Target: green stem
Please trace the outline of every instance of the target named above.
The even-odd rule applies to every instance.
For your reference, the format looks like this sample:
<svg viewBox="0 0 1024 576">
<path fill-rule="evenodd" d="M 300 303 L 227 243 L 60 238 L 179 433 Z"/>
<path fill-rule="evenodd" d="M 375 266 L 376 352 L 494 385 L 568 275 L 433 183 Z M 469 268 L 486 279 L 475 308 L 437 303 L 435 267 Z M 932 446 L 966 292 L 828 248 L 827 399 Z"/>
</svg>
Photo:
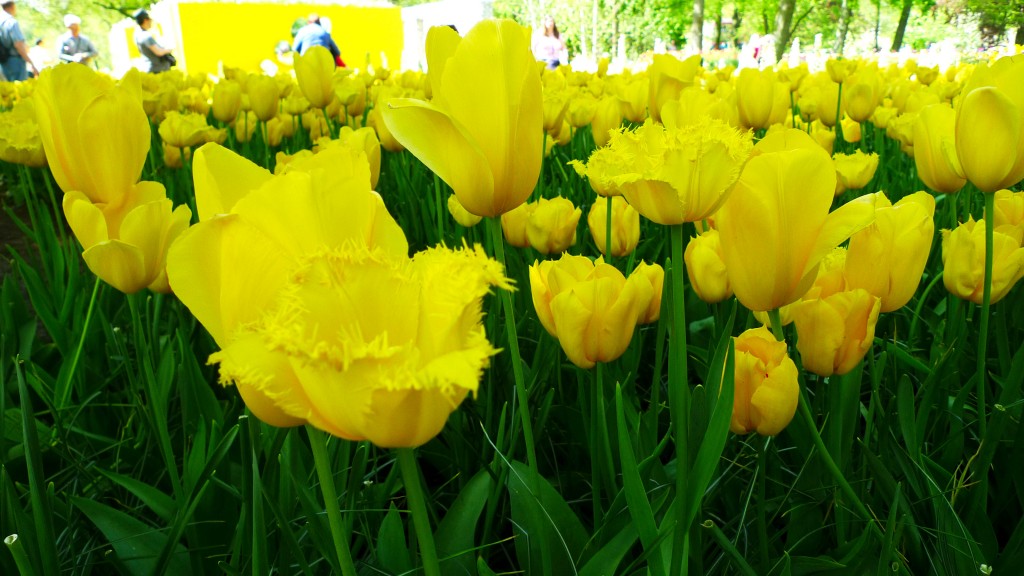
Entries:
<svg viewBox="0 0 1024 576">
<path fill-rule="evenodd" d="M 426 507 L 426 500 L 421 482 L 418 464 L 412 448 L 402 448 L 397 450 L 399 465 L 406 491 L 409 507 L 413 518 L 414 526 L 426 576 L 441 576 L 436 548 L 431 529 Z"/>
<path fill-rule="evenodd" d="M 4 543 L 7 547 L 14 559 L 18 571 L 21 576 L 35 576 L 36 572 L 28 558 L 21 540 L 17 534 L 11 534 L 4 539 Z"/>
<path fill-rule="evenodd" d="M 843 137 L 841 121 L 842 87 L 843 85 L 841 81 L 839 84 L 838 91 L 835 122 L 836 144 L 839 148 L 840 153 L 844 148 L 842 147 Z"/>
<path fill-rule="evenodd" d="M 771 329 L 777 341 L 784 341 L 784 334 L 780 311 L 778 308 L 768 311 L 769 318 L 771 325 Z"/>
<path fill-rule="evenodd" d="M 990 312 L 994 241 L 994 193 L 984 193 L 985 209 L 984 215 L 985 225 L 985 261 L 983 295 L 977 361 L 977 408 L 979 427 L 979 437 L 983 442 L 986 438 L 987 425 L 986 386 L 986 362 Z"/>
<path fill-rule="evenodd" d="M 594 397 L 596 405 L 597 424 L 600 435 L 602 456 L 605 464 L 602 468 L 605 475 L 604 482 L 609 493 L 613 499 L 616 492 L 615 485 L 615 473 L 613 467 L 613 461 L 610 438 L 608 420 L 606 416 L 606 403 L 603 378 L 604 365 L 599 361 L 596 365 L 596 374 L 597 384 Z"/>
<path fill-rule="evenodd" d="M 666 266 L 671 276 L 671 303 L 672 317 L 669 364 L 669 406 L 675 440 L 676 460 L 676 499 L 684 499 L 688 488 L 689 457 L 688 452 L 688 430 L 689 396 L 686 335 L 685 300 L 683 277 L 685 270 L 683 255 L 684 224 L 670 226 L 671 267 Z M 686 523 L 686 511 L 680 500 L 676 508 L 678 516 L 675 528 L 671 570 L 672 576 L 688 574 L 689 527 Z"/>
<path fill-rule="evenodd" d="M 319 480 L 334 546 L 342 572 L 343 576 L 357 576 L 344 524 L 342 519 L 330 464 L 326 448 L 327 439 L 325 434 L 307 424 L 306 429 L 309 439 Z"/>
<path fill-rule="evenodd" d="M 757 526 L 759 541 L 758 547 L 759 551 L 762 570 L 769 571 L 770 565 L 768 543 L 767 520 L 766 483 L 766 475 L 767 453 L 771 438 L 770 436 L 765 438 L 765 442 L 760 449 L 758 455 L 757 481 L 758 503 L 758 511 Z"/>
<path fill-rule="evenodd" d="M 81 356 L 93 312 L 101 280 L 97 277 L 94 283 L 79 341 L 74 354 L 72 357 L 70 367 L 67 372 L 67 377 L 60 389 L 60 394 L 57 405 L 58 411 L 66 407 L 71 395 L 72 383 L 77 366 Z"/>
<path fill-rule="evenodd" d="M 441 182 L 438 175 L 434 173 L 434 186 L 436 210 L 437 214 L 437 229 L 438 239 L 437 244 L 439 245 L 444 242 L 444 228 L 443 224 L 444 220 L 444 215 L 442 203 Z"/>
<path fill-rule="evenodd" d="M 611 262 L 612 258 L 612 217 L 613 197 L 609 195 L 606 199 L 606 224 L 605 257 L 605 262 Z"/>
<path fill-rule="evenodd" d="M 512 294 L 510 290 L 501 290 L 501 298 L 515 385 L 515 391 L 527 454 L 527 462 L 531 472 L 531 487 L 536 498 L 540 498 L 540 475 L 529 408 L 528 395 L 526 389 L 515 321 Z M 489 230 L 496 258 L 508 275 L 500 216 L 486 219 Z M 550 543 L 546 538 L 540 538 L 542 561 L 545 574 L 550 573 L 550 564 L 551 560 Z"/>
<path fill-rule="evenodd" d="M 717 525 L 711 520 L 707 520 L 701 525 L 705 528 L 711 530 L 714 539 L 726 554 L 726 556 L 735 563 L 739 572 L 745 576 L 757 576 L 757 573 L 747 562 L 743 554 L 728 539 Z"/>
</svg>

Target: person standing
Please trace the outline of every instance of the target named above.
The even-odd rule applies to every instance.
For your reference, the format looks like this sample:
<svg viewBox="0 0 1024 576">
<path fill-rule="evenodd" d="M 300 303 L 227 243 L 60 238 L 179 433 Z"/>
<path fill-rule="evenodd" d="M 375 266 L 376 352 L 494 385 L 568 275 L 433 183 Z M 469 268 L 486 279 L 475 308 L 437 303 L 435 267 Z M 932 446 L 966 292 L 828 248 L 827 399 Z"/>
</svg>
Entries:
<svg viewBox="0 0 1024 576">
<path fill-rule="evenodd" d="M 555 69 L 560 65 L 562 52 L 566 50 L 565 42 L 561 39 L 559 31 L 553 17 L 549 15 L 544 17 L 542 28 L 535 33 L 532 43 L 532 47 L 534 55 L 537 59 L 546 62 L 548 69 Z"/>
<path fill-rule="evenodd" d="M 93 44 L 87 37 L 80 34 L 81 19 L 75 15 L 69 14 L 64 17 L 64 23 L 68 31 L 59 38 L 60 54 L 60 59 L 65 62 L 73 62 L 87 64 L 99 54 Z"/>
<path fill-rule="evenodd" d="M 138 26 L 134 34 L 134 40 L 143 58 L 142 66 L 139 68 L 144 72 L 157 73 L 169 70 L 173 64 L 166 56 L 170 54 L 171 50 L 160 45 L 151 31 L 152 25 L 152 19 L 146 10 L 141 9 L 136 12 L 134 17 Z"/>
<path fill-rule="evenodd" d="M 323 46 L 329 50 L 337 63 L 340 58 L 340 50 L 332 38 L 329 32 L 323 25 L 319 16 L 315 13 L 309 15 L 306 25 L 299 29 L 295 36 L 293 50 L 303 56 L 308 50 L 314 46 Z"/>
<path fill-rule="evenodd" d="M 0 4 L 0 56 L 0 69 L 7 81 L 23 81 L 27 79 L 30 71 L 34 75 L 38 75 L 38 70 L 29 56 L 24 36 L 16 19 L 16 3 L 12 0 L 8 0 Z"/>
</svg>

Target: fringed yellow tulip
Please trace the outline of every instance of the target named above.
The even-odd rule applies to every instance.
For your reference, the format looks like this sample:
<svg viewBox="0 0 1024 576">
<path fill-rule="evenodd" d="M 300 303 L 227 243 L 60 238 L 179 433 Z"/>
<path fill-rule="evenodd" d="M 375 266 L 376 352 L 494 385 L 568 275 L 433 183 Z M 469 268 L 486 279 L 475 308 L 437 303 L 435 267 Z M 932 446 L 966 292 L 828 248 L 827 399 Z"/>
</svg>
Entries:
<svg viewBox="0 0 1024 576">
<path fill-rule="evenodd" d="M 551 335 L 557 338 L 570 361 L 581 368 L 589 369 L 599 362 L 610 362 L 621 356 L 628 346 L 638 321 L 649 307 L 653 292 L 650 280 L 642 275 L 631 275 L 627 280 L 618 269 L 599 260 L 595 263 L 584 257 L 564 255 L 557 261 L 546 261 L 530 266 L 530 278 L 534 304 L 542 323 Z"/>
<path fill-rule="evenodd" d="M 343 438 L 370 441 L 382 447 L 415 447 L 428 441 L 440 431 L 449 415 L 479 384 L 480 375 L 494 353 L 481 325 L 481 301 L 491 285 L 508 286 L 500 266 L 477 249 L 433 249 L 409 258 L 404 234 L 387 212 L 380 197 L 369 189 L 369 170 L 364 157 L 344 147 L 331 147 L 309 158 L 304 167 L 269 179 L 236 202 L 228 215 L 201 223 L 178 240 L 168 257 L 168 275 L 177 295 L 209 331 L 221 349 L 210 358 L 220 365 L 221 382 L 235 384 L 254 415 L 278 427 L 307 423 Z M 205 179 L 224 183 L 236 165 L 221 154 L 209 157 L 201 169 L 222 173 Z"/>
<path fill-rule="evenodd" d="M 873 343 L 875 329 L 880 309 L 880 299 L 862 289 L 854 289 L 833 294 L 819 299 L 805 300 L 794 306 L 793 315 L 798 337 L 797 345 L 804 368 L 822 377 L 846 374 L 855 368 L 865 356 Z"/>
<path fill-rule="evenodd" d="M 875 222 L 852 236 L 847 253 L 845 271 L 847 284 L 851 288 L 862 288 L 881 299 L 881 312 L 890 312 L 905 306 L 916 291 L 927 262 L 934 236 L 934 221 L 935 199 L 927 192 L 918 192 L 902 199 L 894 205 L 881 193 L 875 195 Z"/>
<path fill-rule="evenodd" d="M 605 147 L 593 151 L 586 164 L 574 159 L 569 162 L 579 176 L 587 178 L 592 190 L 601 197 L 620 196 L 621 192 L 612 179 L 618 175 L 621 169 L 619 165 L 620 160 L 617 154 L 609 148 Z"/>
<path fill-rule="evenodd" d="M 539 176 L 542 157 L 543 112 L 540 76 L 530 49 L 529 31 L 511 20 L 485 20 L 478 24 L 459 42 L 446 62 L 432 102 L 403 99 L 392 100 L 382 114 L 387 126 L 400 142 L 450 185 L 465 208 L 478 216 L 495 216 L 503 214 L 522 204 L 533 190 Z M 428 42 L 428 60 L 432 47 Z"/>
<path fill-rule="evenodd" d="M 857 198 L 829 214 L 836 183 L 836 172 L 830 157 L 809 136 L 798 130 L 791 129 L 767 136 L 755 148 L 729 199 L 718 213 L 716 220 L 721 237 L 722 253 L 733 289 L 740 302 L 753 311 L 768 311 L 793 302 L 805 294 L 816 277 L 819 263 L 835 247 L 874 220 L 874 209 L 871 197 Z"/>
<path fill-rule="evenodd" d="M 612 197 L 611 247 L 612 257 L 621 257 L 630 254 L 636 247 L 639 242 L 640 234 L 640 226 L 639 213 L 621 197 Z M 587 223 L 592 238 L 599 251 L 607 257 L 604 253 L 607 245 L 607 221 L 608 203 L 606 199 L 600 198 L 592 205 L 588 214 Z"/>
<path fill-rule="evenodd" d="M 41 167 L 46 165 L 47 161 L 36 118 L 35 106 L 33 100 L 22 100 L 12 110 L 5 112 L 0 112 L 0 160 L 7 162 L 33 167 Z"/>
<path fill-rule="evenodd" d="M 735 339 L 735 395 L 730 430 L 738 435 L 753 432 L 766 436 L 778 435 L 790 422 L 795 414 L 799 398 L 798 372 L 794 363 L 788 356 L 786 343 L 775 339 L 771 332 L 764 327 L 747 330 Z"/>
<path fill-rule="evenodd" d="M 971 218 L 953 230 L 942 230 L 943 282 L 948 291 L 956 297 L 981 305 L 983 298 L 985 250 L 985 229 L 983 220 L 975 221 Z M 1024 249 L 1021 245 L 1023 231 L 1020 227 L 1005 226 L 993 232 L 993 265 L 990 304 L 998 303 L 1024 275 Z"/>
<path fill-rule="evenodd" d="M 833 159 L 837 176 L 837 186 L 836 191 L 837 195 L 848 189 L 858 190 L 864 188 L 873 178 L 878 166 L 879 158 L 876 153 L 867 154 L 858 150 L 851 154 L 834 154 Z"/>
<path fill-rule="evenodd" d="M 611 180 L 640 214 L 659 224 L 670 225 L 701 220 L 718 210 L 727 197 L 751 151 L 750 135 L 740 132 L 721 121 L 704 117 L 696 124 L 670 129 L 649 121 L 635 130 L 615 134 L 610 143 L 610 148 L 617 157 L 617 166 L 610 171 L 613 175 Z"/>
</svg>

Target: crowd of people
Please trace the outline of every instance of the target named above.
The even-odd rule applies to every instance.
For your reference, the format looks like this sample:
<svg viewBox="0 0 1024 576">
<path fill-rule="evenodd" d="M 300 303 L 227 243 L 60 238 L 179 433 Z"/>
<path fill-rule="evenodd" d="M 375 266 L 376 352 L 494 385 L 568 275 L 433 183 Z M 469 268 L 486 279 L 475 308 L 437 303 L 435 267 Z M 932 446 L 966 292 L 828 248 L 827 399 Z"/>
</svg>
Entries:
<svg viewBox="0 0 1024 576">
<path fill-rule="evenodd" d="M 81 19 L 73 14 L 66 14 L 63 20 L 66 32 L 58 38 L 59 55 L 55 58 L 51 51 L 45 46 L 42 38 L 36 39 L 30 48 L 17 19 L 17 3 L 13 0 L 7 0 L 0 5 L 0 72 L 5 81 L 21 81 L 38 74 L 40 69 L 53 65 L 57 62 L 65 62 L 89 65 L 99 54 L 93 43 L 81 33 Z"/>
</svg>

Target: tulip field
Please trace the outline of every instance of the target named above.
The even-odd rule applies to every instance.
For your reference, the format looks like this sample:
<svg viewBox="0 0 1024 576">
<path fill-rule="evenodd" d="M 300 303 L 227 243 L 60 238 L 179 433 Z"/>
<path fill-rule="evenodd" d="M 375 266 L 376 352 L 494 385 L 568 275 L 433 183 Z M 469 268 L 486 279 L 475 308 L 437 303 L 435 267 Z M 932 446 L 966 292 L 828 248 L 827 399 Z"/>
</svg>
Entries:
<svg viewBox="0 0 1024 576">
<path fill-rule="evenodd" d="M 863 58 L 831 60 L 820 70 L 801 65 L 739 70 L 658 53 L 644 70 L 547 70 L 531 56 L 529 30 L 509 20 L 486 20 L 461 37 L 451 28 L 431 28 L 426 45 L 429 72 L 336 68 L 327 50 L 315 47 L 276 77 L 228 67 L 217 77 L 170 72 L 113 79 L 82 65 L 60 65 L 25 83 L 0 83 L 0 200 L 14 239 L 0 257 L 0 574 L 40 575 L 598 575 L 1024 574 L 1024 288 L 1024 55 L 972 55 L 949 69 Z"/>
</svg>

